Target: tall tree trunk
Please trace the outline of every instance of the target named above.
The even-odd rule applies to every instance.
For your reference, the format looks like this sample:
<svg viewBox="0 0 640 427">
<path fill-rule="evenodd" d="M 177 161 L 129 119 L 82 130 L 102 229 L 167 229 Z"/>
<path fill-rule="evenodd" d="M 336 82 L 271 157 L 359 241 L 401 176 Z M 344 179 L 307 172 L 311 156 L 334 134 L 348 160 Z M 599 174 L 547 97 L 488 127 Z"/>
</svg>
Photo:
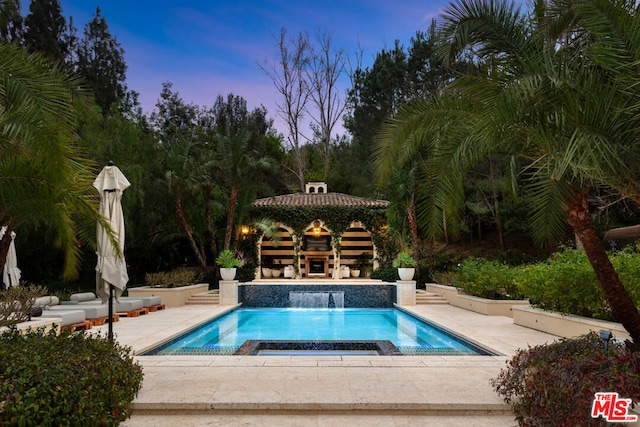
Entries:
<svg viewBox="0 0 640 427">
<path fill-rule="evenodd" d="M 176 215 L 181 226 L 186 235 L 190 245 L 195 255 L 199 265 L 202 270 L 206 273 L 207 271 L 206 258 L 204 253 L 200 251 L 196 243 L 192 233 L 191 229 L 186 220 L 182 207 L 180 194 L 176 194 L 175 199 L 175 207 Z"/>
<path fill-rule="evenodd" d="M 568 222 L 582 243 L 586 254 L 611 307 L 613 313 L 629 333 L 633 341 L 630 347 L 635 351 L 640 351 L 640 312 L 621 282 L 594 228 L 588 207 L 586 196 L 583 192 L 576 192 L 568 207 Z"/>
<path fill-rule="evenodd" d="M 408 219 L 410 231 L 411 244 L 412 248 L 412 255 L 416 262 L 416 267 L 417 277 L 419 277 L 419 267 L 418 263 L 420 252 L 418 229 L 417 220 L 417 212 L 414 195 L 412 194 L 409 205 L 408 212 Z"/>
<path fill-rule="evenodd" d="M 212 192 L 208 188 L 205 193 L 205 200 L 206 204 L 205 207 L 205 217 L 206 225 L 209 236 L 209 242 L 211 254 L 215 257 L 217 253 L 217 247 L 214 229 L 213 230 L 212 211 L 209 201 L 210 193 Z"/>
<path fill-rule="evenodd" d="M 489 158 L 489 167 L 491 187 L 492 193 L 494 218 L 496 222 L 496 225 L 498 233 L 500 246 L 502 251 L 506 250 L 505 249 L 504 239 L 503 232 L 503 228 L 500 215 L 499 214 L 499 208 L 498 197 L 495 185 L 495 181 L 493 167 L 493 163 L 491 158 Z"/>
<path fill-rule="evenodd" d="M 229 198 L 229 203 L 227 215 L 227 221 L 225 237 L 224 245 L 224 249 L 230 249 L 231 240 L 232 234 L 234 227 L 234 220 L 235 210 L 237 202 L 237 197 L 238 191 L 236 186 L 234 185 L 231 190 Z"/>
</svg>

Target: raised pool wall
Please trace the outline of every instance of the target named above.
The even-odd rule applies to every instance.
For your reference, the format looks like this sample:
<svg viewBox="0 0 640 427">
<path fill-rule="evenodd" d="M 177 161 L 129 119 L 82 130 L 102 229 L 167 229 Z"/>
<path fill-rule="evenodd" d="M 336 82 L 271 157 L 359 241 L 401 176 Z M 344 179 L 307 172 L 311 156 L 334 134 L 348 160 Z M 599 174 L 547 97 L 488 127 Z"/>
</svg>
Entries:
<svg viewBox="0 0 640 427">
<path fill-rule="evenodd" d="M 269 307 L 280 308 L 290 306 L 290 292 L 344 292 L 344 308 L 392 308 L 396 300 L 396 285 L 391 283 L 359 285 L 325 284 L 310 284 L 301 285 L 293 284 L 239 284 L 238 289 L 238 299 L 244 307 L 260 307 L 265 308 Z M 329 307 L 332 307 L 330 299 Z"/>
</svg>

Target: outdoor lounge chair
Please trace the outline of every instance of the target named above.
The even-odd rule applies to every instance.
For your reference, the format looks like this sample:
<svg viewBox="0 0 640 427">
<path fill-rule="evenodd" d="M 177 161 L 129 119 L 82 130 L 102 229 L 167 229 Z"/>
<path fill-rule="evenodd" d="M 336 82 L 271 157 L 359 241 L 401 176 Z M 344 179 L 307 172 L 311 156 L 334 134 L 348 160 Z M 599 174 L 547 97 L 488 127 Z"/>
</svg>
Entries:
<svg viewBox="0 0 640 427">
<path fill-rule="evenodd" d="M 58 298 L 54 296 L 46 296 L 35 299 L 34 307 L 40 307 L 44 310 L 42 311 L 61 312 L 81 310 L 85 313 L 85 319 L 91 323 L 91 326 L 97 326 L 105 324 L 108 319 L 108 306 L 82 306 L 76 302 L 64 301 L 60 302 Z M 118 321 L 119 317 L 115 314 L 113 321 Z M 46 317 L 53 317 L 52 316 L 44 316 Z"/>
<path fill-rule="evenodd" d="M 113 301 L 113 313 L 125 317 L 137 317 L 141 315 L 145 315 L 149 313 L 149 309 L 144 307 L 142 299 L 132 299 L 127 300 Z M 71 294 L 70 301 L 77 301 L 79 305 L 87 305 L 91 306 L 100 305 L 108 308 L 108 304 L 102 304 L 102 301 L 96 297 L 94 293 L 90 292 L 83 293 Z"/>
<path fill-rule="evenodd" d="M 81 310 L 68 309 L 64 310 L 51 310 L 50 307 L 58 305 L 59 300 L 56 296 L 48 296 L 37 298 L 34 302 L 34 307 L 42 307 L 43 311 L 40 317 L 49 318 L 60 318 L 60 326 L 62 330 L 71 329 L 72 333 L 80 329 L 86 330 L 91 329 L 92 323 L 86 319 L 85 311 Z"/>
<path fill-rule="evenodd" d="M 293 266 L 285 266 L 284 269 L 284 278 L 294 278 L 295 274 L 295 271 Z"/>
</svg>

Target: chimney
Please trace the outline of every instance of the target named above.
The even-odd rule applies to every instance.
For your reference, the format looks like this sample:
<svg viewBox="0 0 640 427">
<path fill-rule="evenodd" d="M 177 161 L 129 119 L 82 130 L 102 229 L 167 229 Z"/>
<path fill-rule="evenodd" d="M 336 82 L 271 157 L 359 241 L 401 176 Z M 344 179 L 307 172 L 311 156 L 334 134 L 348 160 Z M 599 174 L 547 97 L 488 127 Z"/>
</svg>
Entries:
<svg viewBox="0 0 640 427">
<path fill-rule="evenodd" d="M 319 193 L 327 193 L 327 184 L 324 182 L 310 182 L 305 184 L 305 192 L 309 194 Z"/>
</svg>

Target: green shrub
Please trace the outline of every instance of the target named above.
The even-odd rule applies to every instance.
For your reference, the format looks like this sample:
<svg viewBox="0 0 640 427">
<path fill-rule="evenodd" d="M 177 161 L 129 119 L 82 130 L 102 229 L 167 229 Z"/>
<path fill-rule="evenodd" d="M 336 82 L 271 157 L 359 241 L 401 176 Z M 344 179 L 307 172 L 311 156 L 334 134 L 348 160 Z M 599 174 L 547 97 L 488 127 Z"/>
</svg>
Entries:
<svg viewBox="0 0 640 427">
<path fill-rule="evenodd" d="M 380 280 L 387 282 L 394 282 L 399 279 L 397 271 L 397 268 L 391 267 L 382 267 L 372 271 L 370 278 Z"/>
<path fill-rule="evenodd" d="M 141 367 L 133 361 L 130 349 L 111 343 L 104 337 L 78 333 L 63 333 L 59 336 L 54 332 L 45 333 L 42 329 L 22 335 L 14 327 L 0 334 L 0 425 L 43 426 L 115 426 L 130 416 L 129 405 L 140 389 L 143 376 Z"/>
<path fill-rule="evenodd" d="M 521 290 L 528 296 L 532 304 L 542 309 L 574 314 L 606 320 L 615 320 L 592 267 L 583 251 L 572 249 L 565 249 L 553 255 L 545 262 L 524 267 L 522 274 L 517 277 L 516 281 Z"/>
<path fill-rule="evenodd" d="M 22 285 L 9 288 L 10 289 L 0 291 L 0 327 L 12 325 L 30 320 L 30 312 L 35 299 L 46 294 L 46 288 L 39 286 L 22 284 Z"/>
<path fill-rule="evenodd" d="M 591 418 L 592 403 L 596 392 L 618 392 L 622 398 L 630 398 L 637 402 L 640 398 L 640 353 L 629 353 L 623 345 L 614 342 L 610 343 L 609 350 L 605 352 L 603 342 L 594 332 L 584 336 L 547 345 L 538 346 L 524 350 L 520 349 L 496 378 L 492 380 L 492 385 L 507 403 L 513 404 L 513 409 L 520 426 L 596 426 L 607 425 L 603 420 Z"/>
<path fill-rule="evenodd" d="M 612 263 L 619 276 L 622 283 L 632 299 L 636 304 L 640 306 L 640 253 L 636 252 L 633 248 L 629 247 L 624 250 L 617 252 L 611 256 Z"/>
<path fill-rule="evenodd" d="M 494 299 L 521 299 L 525 296 L 516 285 L 515 280 L 519 273 L 519 269 L 510 267 L 497 261 L 490 261 L 478 258 L 468 258 L 459 265 L 457 272 L 457 281 L 454 286 L 462 288 L 469 294 L 483 298 Z"/>
<path fill-rule="evenodd" d="M 193 268 L 179 268 L 168 272 L 148 273 L 146 274 L 145 279 L 146 283 L 151 287 L 167 288 L 187 286 L 195 283 L 202 278 L 202 272 Z"/>
</svg>

